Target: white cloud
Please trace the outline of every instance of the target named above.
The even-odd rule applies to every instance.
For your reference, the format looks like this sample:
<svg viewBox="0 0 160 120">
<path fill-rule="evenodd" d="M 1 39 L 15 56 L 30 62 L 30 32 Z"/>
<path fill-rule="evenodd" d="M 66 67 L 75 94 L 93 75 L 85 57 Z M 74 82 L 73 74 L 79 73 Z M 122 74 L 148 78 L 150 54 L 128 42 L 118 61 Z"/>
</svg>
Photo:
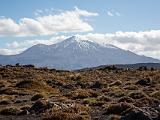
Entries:
<svg viewBox="0 0 160 120">
<path fill-rule="evenodd" d="M 112 12 L 111 11 L 107 11 L 107 15 L 113 17 L 114 16 Z"/>
<path fill-rule="evenodd" d="M 0 49 L 0 54 L 3 55 L 12 55 L 17 54 L 25 50 L 27 49 L 18 49 L 18 48 L 14 50 L 13 49 L 1 48 Z"/>
<path fill-rule="evenodd" d="M 0 19 L 0 35 L 9 35 L 7 34 L 12 35 L 17 34 L 17 33 L 19 30 L 20 29 L 18 24 L 17 24 L 11 19 L 9 18 L 5 19 L 7 18 L 4 18 Z"/>
<path fill-rule="evenodd" d="M 49 45 L 57 43 L 64 40 L 65 39 L 69 37 L 67 36 L 62 36 L 64 35 L 60 36 L 53 37 L 47 40 L 43 39 L 42 39 L 26 40 L 22 42 L 20 42 L 14 41 L 10 43 L 8 43 L 3 47 L 5 48 L 0 48 L 0 54 L 7 55 L 12 55 L 20 53 L 32 46 L 34 45 L 41 44 Z"/>
<path fill-rule="evenodd" d="M 34 13 L 35 17 L 36 16 L 43 14 L 43 10 L 37 9 Z"/>
<path fill-rule="evenodd" d="M 98 16 L 98 13 L 88 12 L 89 11 L 79 9 L 76 5 L 74 8 L 75 8 L 75 12 L 78 14 L 80 15 L 78 16 L 87 16 L 85 17 L 94 16 Z"/>
<path fill-rule="evenodd" d="M 39 13 L 43 13 L 43 10 L 37 9 L 36 12 Z"/>
<path fill-rule="evenodd" d="M 82 10 L 77 7 L 75 7 L 74 10 L 68 11 L 63 11 L 59 12 L 56 14 L 52 14 L 40 16 L 39 15 L 44 12 L 41 10 L 36 10 L 35 15 L 37 15 L 38 16 L 34 19 L 30 18 L 22 18 L 18 21 L 20 22 L 15 22 L 13 19 L 9 18 L 0 18 L 0 36 L 25 36 L 44 35 L 48 35 L 55 34 L 61 32 L 66 32 L 64 33 L 71 32 L 84 32 L 93 31 L 93 29 L 91 25 L 86 21 L 85 22 L 84 18 L 94 16 L 96 16 L 99 14 L 97 13 L 89 12 L 85 10 Z M 49 9 L 45 9 L 45 12 L 51 11 Z M 83 19 L 82 16 L 84 17 Z"/>
<path fill-rule="evenodd" d="M 16 41 L 12 42 L 14 43 L 8 43 L 6 44 L 7 48 L 14 49 L 14 48 L 18 48 L 20 46 L 18 42 Z"/>
<path fill-rule="evenodd" d="M 107 13 L 108 16 L 113 17 L 115 16 L 120 17 L 122 15 L 120 13 L 114 10 L 108 10 Z"/>
<path fill-rule="evenodd" d="M 124 32 L 120 31 L 112 34 L 96 34 L 90 33 L 86 35 L 82 36 L 85 37 L 87 39 L 93 40 L 100 43 L 112 44 L 123 49 L 128 50 L 129 50 L 138 54 L 143 55 L 144 55 L 160 59 L 160 30 L 153 30 L 149 31 L 133 32 Z"/>
</svg>

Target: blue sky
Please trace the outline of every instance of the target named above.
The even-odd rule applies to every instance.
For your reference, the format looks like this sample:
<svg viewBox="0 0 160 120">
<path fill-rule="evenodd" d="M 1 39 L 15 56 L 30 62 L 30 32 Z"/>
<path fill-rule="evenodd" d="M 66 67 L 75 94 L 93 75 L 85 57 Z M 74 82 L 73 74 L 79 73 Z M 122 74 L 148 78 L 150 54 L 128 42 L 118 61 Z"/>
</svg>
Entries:
<svg viewBox="0 0 160 120">
<path fill-rule="evenodd" d="M 160 11 L 160 1 L 158 0 L 105 0 L 74 0 L 29 0 L 25 1 L 19 0 L 1 0 L 0 9 L 0 16 L 3 16 L 12 18 L 17 21 L 21 18 L 26 17 L 33 18 L 35 17 L 34 12 L 38 9 L 42 10 L 47 9 L 51 9 L 51 8 L 55 9 L 70 10 L 74 8 L 74 6 L 78 6 L 81 9 L 97 12 L 101 15 L 92 21 L 92 25 L 95 27 L 95 31 L 100 32 L 115 32 L 120 30 L 123 31 L 137 31 L 155 29 L 159 29 L 160 20 L 160 16 L 158 14 Z M 112 11 L 112 10 L 120 13 L 122 17 L 111 17 L 107 16 L 107 11 Z"/>
<path fill-rule="evenodd" d="M 160 8 L 160 0 L 97 0 L 24 0 L 1 0 L 0 3 L 0 50 L 0 54 L 12 54 L 17 53 L 34 44 L 26 44 L 26 46 L 22 45 L 25 41 L 44 40 L 51 40 L 55 39 L 54 37 L 64 36 L 68 36 L 76 34 L 81 34 L 91 36 L 97 38 L 97 34 L 103 36 L 103 39 L 111 39 L 105 36 L 108 33 L 119 38 L 112 37 L 112 41 L 110 42 L 124 49 L 130 50 L 138 54 L 142 54 L 153 57 L 158 58 L 160 54 L 158 48 L 151 48 L 148 43 L 151 41 L 159 45 L 159 38 L 158 34 L 160 27 L 160 14 L 159 16 Z M 69 11 L 69 13 L 75 12 L 74 14 L 79 15 L 74 19 L 78 20 L 72 26 L 80 25 L 74 28 L 78 31 L 75 31 L 68 26 L 65 27 L 65 29 L 61 29 L 45 28 L 46 26 L 43 24 L 44 29 L 40 31 L 36 30 L 41 28 L 42 21 L 36 20 L 40 17 L 47 16 L 51 15 L 53 20 L 56 20 L 55 15 L 61 15 L 65 13 L 65 17 L 72 17 L 67 14 L 66 16 L 66 11 Z M 148 36 L 151 35 L 155 35 L 148 39 L 148 37 L 140 40 L 138 36 Z M 57 21 L 53 21 L 54 27 L 60 24 L 63 24 L 63 18 L 61 18 L 62 22 L 56 24 Z M 122 32 L 123 36 L 117 35 L 117 31 Z M 29 21 L 33 21 L 35 23 L 30 25 Z M 121 42 L 123 37 L 124 41 L 126 38 L 126 42 Z M 135 39 L 139 40 L 136 44 Z M 84 29 L 80 27 L 84 25 Z M 17 28 L 20 29 L 20 31 L 17 31 Z M 21 46 L 17 43 L 22 43 Z M 141 45 L 146 44 L 146 47 Z M 143 43 L 148 40 L 149 42 Z M 27 18 L 25 20 L 22 18 Z M 27 30 L 25 29 L 27 25 Z M 83 15 L 80 14 L 83 12 Z M 10 26 L 7 24 L 11 24 Z M 34 27 L 38 27 L 36 29 Z M 130 46 L 128 45 L 130 42 Z"/>
</svg>

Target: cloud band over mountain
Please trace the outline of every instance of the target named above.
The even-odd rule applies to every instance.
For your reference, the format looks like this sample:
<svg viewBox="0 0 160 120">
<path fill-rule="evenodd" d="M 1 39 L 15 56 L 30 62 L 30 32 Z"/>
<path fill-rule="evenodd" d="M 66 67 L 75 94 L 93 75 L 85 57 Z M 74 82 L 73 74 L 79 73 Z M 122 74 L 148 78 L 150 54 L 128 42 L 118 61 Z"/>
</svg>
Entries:
<svg viewBox="0 0 160 120">
<path fill-rule="evenodd" d="M 160 56 L 160 30 L 150 30 L 152 31 L 134 32 L 124 32 L 120 31 L 115 33 L 108 33 L 104 34 L 96 33 L 90 33 L 83 35 L 78 35 L 84 39 L 92 40 L 93 41 L 103 44 L 103 43 L 112 44 L 123 49 L 128 50 L 129 50 L 138 54 L 149 56 L 156 58 L 160 58 L 157 56 Z M 50 39 L 44 40 L 35 39 L 37 40 L 26 40 L 22 42 L 18 42 L 14 41 L 11 43 L 6 44 L 6 48 L 1 48 L 0 51 L 1 54 L 16 54 L 21 52 L 29 47 L 30 47 L 37 44 L 45 44 L 49 45 L 63 40 L 71 36 L 57 36 L 55 37 L 51 37 Z"/>
</svg>

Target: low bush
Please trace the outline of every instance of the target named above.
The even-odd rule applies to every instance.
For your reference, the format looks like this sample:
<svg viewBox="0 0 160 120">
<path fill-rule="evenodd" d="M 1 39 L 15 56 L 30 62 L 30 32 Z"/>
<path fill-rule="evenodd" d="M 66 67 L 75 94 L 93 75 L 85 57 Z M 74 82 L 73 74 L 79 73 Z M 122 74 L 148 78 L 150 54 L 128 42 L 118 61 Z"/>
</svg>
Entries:
<svg viewBox="0 0 160 120">
<path fill-rule="evenodd" d="M 160 100 L 160 91 L 156 91 L 152 93 L 151 92 L 151 97 L 155 98 L 159 100 Z"/>
<path fill-rule="evenodd" d="M 129 97 L 123 96 L 125 97 L 121 97 L 118 101 L 119 102 L 125 102 L 130 103 L 134 102 L 134 99 L 133 99 Z"/>
<path fill-rule="evenodd" d="M 25 80 L 18 82 L 16 85 L 16 87 L 20 88 L 24 88 L 35 87 L 39 85 L 39 83 L 35 81 L 31 80 Z"/>
<path fill-rule="evenodd" d="M 68 94 L 65 96 L 70 97 L 74 99 L 82 99 L 87 98 L 92 96 L 91 91 L 92 93 L 92 90 L 82 89 L 79 89 L 72 91 Z"/>
<path fill-rule="evenodd" d="M 148 96 L 143 92 L 141 91 L 132 91 L 134 92 L 130 92 L 128 96 L 132 98 L 133 99 L 140 99 Z"/>
<path fill-rule="evenodd" d="M 43 98 L 46 97 L 42 94 L 38 94 L 34 95 L 31 99 L 31 101 L 35 101 L 41 99 L 39 98 Z"/>
<path fill-rule="evenodd" d="M 94 98 L 87 98 L 83 100 L 83 104 L 89 104 L 91 106 L 101 106 L 105 104 L 105 101 Z"/>
<path fill-rule="evenodd" d="M 129 109 L 132 109 L 132 106 L 130 104 L 123 102 L 121 103 L 109 105 L 107 109 L 106 110 L 105 114 L 110 115 L 108 114 L 112 114 L 121 115 L 121 114 Z"/>
<path fill-rule="evenodd" d="M 121 120 L 121 116 L 117 115 L 109 115 L 107 118 L 107 120 Z"/>
<path fill-rule="evenodd" d="M 10 101 L 6 100 L 2 100 L 4 101 L 0 101 L 0 105 L 6 105 L 10 104 Z"/>
<path fill-rule="evenodd" d="M 0 111 L 1 116 L 2 115 L 17 115 L 19 112 L 19 110 L 15 108 L 6 108 Z"/>
<path fill-rule="evenodd" d="M 118 80 L 114 82 L 109 85 L 110 86 L 118 86 L 122 85 L 122 82 L 119 80 Z"/>
<path fill-rule="evenodd" d="M 58 112 L 56 113 L 55 113 L 50 117 L 42 119 L 45 120 L 88 120 L 83 117 L 83 116 L 72 113 L 68 113 Z"/>
</svg>

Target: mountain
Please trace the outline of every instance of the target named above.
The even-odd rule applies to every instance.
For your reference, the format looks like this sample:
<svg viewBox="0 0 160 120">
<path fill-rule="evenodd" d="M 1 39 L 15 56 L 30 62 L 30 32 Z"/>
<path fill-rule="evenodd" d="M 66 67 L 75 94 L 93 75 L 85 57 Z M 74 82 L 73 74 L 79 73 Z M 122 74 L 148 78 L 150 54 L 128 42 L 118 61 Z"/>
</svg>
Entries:
<svg viewBox="0 0 160 120">
<path fill-rule="evenodd" d="M 51 45 L 47 45 L 39 44 L 32 47 L 20 54 L 8 56 L 2 55 L 0 57 L 0 64 L 6 65 L 7 64 L 14 64 L 18 63 L 23 64 L 33 64 L 38 67 L 46 67 L 60 69 L 69 69 L 69 70 L 85 68 L 92 67 L 109 64 L 124 64 L 145 63 L 160 63 L 160 60 L 154 59 L 149 57 L 141 56 L 129 51 L 124 50 L 112 45 L 106 44 L 103 45 L 89 40 L 83 40 L 79 37 L 75 36 L 73 36 L 61 42 Z"/>
</svg>

